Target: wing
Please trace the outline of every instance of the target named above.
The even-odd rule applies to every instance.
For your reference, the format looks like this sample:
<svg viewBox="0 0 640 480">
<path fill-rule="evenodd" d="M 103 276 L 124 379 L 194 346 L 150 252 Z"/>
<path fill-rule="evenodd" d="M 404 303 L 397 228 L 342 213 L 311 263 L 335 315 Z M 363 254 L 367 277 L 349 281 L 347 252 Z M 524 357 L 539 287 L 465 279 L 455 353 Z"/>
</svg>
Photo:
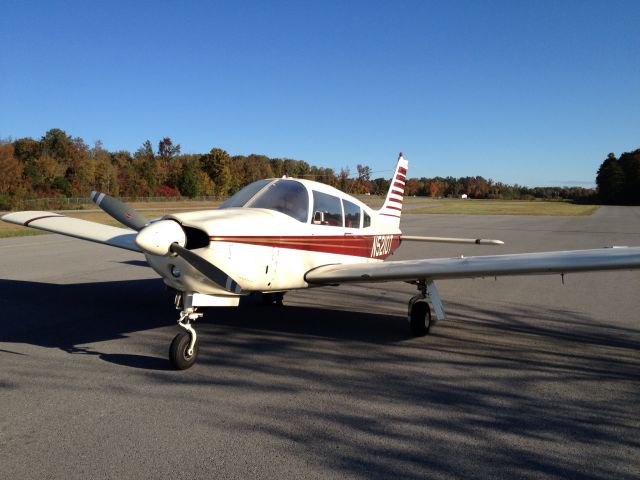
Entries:
<svg viewBox="0 0 640 480">
<path fill-rule="evenodd" d="M 136 232 L 127 229 L 110 226 L 94 222 L 68 217 L 57 213 L 41 211 L 26 211 L 7 214 L 1 217 L 3 221 L 19 225 L 30 227 L 94 242 L 138 252 L 142 251 L 135 243 Z"/>
<path fill-rule="evenodd" d="M 427 280 L 538 274 L 562 273 L 603 270 L 623 270 L 640 269 L 640 247 L 616 247 L 598 249 L 498 255 L 413 260 L 372 263 L 325 265 L 311 270 L 304 276 L 307 282 L 313 284 L 333 284 L 349 282 L 373 282 Z"/>
</svg>

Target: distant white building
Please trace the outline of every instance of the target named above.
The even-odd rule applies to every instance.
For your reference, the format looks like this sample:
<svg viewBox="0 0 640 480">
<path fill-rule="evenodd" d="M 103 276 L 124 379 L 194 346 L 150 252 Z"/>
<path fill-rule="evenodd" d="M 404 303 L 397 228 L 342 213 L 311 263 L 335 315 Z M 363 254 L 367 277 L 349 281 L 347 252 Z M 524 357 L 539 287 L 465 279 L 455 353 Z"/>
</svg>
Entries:
<svg viewBox="0 0 640 480">
<path fill-rule="evenodd" d="M 461 194 L 460 198 L 463 199 L 468 199 L 468 195 L 466 194 Z"/>
</svg>

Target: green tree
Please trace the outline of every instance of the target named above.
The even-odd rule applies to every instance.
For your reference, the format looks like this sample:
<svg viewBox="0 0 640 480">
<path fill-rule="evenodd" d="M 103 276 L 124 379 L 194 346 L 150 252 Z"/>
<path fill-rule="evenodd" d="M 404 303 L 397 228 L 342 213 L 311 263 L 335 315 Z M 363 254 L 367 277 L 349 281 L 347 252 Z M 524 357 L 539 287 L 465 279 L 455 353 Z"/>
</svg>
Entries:
<svg viewBox="0 0 640 480">
<path fill-rule="evenodd" d="M 216 195 L 225 196 L 231 193 L 232 183 L 231 172 L 230 168 L 231 158 L 226 151 L 218 148 L 213 148 L 209 153 L 201 156 L 200 161 L 201 168 L 210 178 L 216 188 Z"/>
<path fill-rule="evenodd" d="M 637 151 L 623 153 L 620 157 L 619 164 L 624 174 L 624 185 L 622 195 L 623 204 L 632 205 L 640 205 L 640 149 L 636 150 Z"/>
<path fill-rule="evenodd" d="M 180 153 L 180 144 L 174 145 L 170 137 L 166 137 L 159 141 L 158 149 L 158 153 L 162 167 L 166 173 L 166 178 L 163 182 L 172 187 L 176 187 L 181 171 L 180 161 L 178 157 Z"/>
<path fill-rule="evenodd" d="M 35 170 L 35 175 L 33 179 L 34 183 L 34 187 L 44 190 L 51 188 L 56 178 L 60 177 L 64 177 L 64 167 L 51 156 L 47 154 L 43 154 L 34 162 Z"/>
<path fill-rule="evenodd" d="M 27 188 L 31 191 L 36 175 L 35 161 L 41 156 L 41 143 L 31 138 L 22 138 L 17 140 L 13 143 L 14 147 L 14 156 L 24 166 L 24 174 L 26 178 Z"/>
<path fill-rule="evenodd" d="M 185 161 L 178 182 L 178 187 L 182 195 L 192 198 L 201 195 L 202 189 L 200 181 L 200 164 L 198 159 L 193 158 Z"/>
<path fill-rule="evenodd" d="M 598 196 L 601 202 L 608 204 L 614 204 L 622 202 L 625 180 L 624 172 L 617 159 L 613 153 L 610 153 L 601 165 L 597 173 L 596 181 Z"/>
<path fill-rule="evenodd" d="M 140 175 L 144 178 L 149 189 L 148 194 L 152 194 L 158 186 L 166 180 L 166 175 L 164 171 L 160 171 L 159 163 L 156 159 L 150 140 L 146 140 L 142 146 L 135 152 L 134 157 L 139 170 Z"/>
<path fill-rule="evenodd" d="M 65 131 L 55 128 L 46 132 L 41 141 L 41 145 L 42 153 L 51 157 L 59 162 L 64 163 L 68 162 L 72 156 L 73 149 L 73 140 Z"/>
</svg>

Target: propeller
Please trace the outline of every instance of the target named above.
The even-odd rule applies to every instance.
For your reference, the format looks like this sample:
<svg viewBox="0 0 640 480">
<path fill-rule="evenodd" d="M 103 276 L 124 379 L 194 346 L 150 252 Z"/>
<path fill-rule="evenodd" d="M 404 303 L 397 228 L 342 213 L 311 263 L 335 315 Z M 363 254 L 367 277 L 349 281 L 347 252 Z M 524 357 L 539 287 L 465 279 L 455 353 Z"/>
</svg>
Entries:
<svg viewBox="0 0 640 480">
<path fill-rule="evenodd" d="M 181 257 L 191 265 L 198 270 L 209 279 L 218 285 L 233 293 L 241 293 L 241 288 L 235 280 L 223 271 L 208 261 L 177 243 L 172 243 L 169 248 L 169 251 Z"/>
<path fill-rule="evenodd" d="M 150 223 L 136 211 L 121 201 L 109 195 L 95 191 L 91 192 L 91 199 L 103 210 L 111 216 L 123 224 L 137 231 L 140 231 Z"/>
<path fill-rule="evenodd" d="M 130 207 L 121 201 L 106 194 L 94 191 L 91 195 L 91 199 L 102 209 L 112 217 L 129 227 L 139 232 L 135 239 L 136 244 L 144 251 L 153 255 L 164 256 L 171 254 L 177 255 L 223 289 L 235 293 L 241 293 L 241 288 L 236 281 L 222 270 L 201 256 L 186 248 L 186 235 L 179 223 L 173 220 L 161 220 L 151 223 Z"/>
</svg>

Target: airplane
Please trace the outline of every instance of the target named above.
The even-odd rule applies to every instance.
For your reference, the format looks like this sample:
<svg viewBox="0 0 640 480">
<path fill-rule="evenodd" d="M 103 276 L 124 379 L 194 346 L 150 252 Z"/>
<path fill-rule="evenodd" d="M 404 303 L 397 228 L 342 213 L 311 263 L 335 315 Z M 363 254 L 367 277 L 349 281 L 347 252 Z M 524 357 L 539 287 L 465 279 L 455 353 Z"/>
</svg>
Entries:
<svg viewBox="0 0 640 480">
<path fill-rule="evenodd" d="M 174 337 L 169 350 L 169 359 L 174 369 L 183 370 L 195 365 L 199 350 L 198 336 L 192 324 L 204 314 L 197 310 L 202 307 L 239 306 L 241 296 L 258 293 L 269 303 L 282 304 L 284 293 L 292 290 L 355 282 L 403 281 L 416 285 L 418 293 L 408 301 L 408 324 L 412 336 L 424 336 L 431 330 L 432 308 L 437 321 L 445 320 L 446 313 L 434 281 L 449 279 L 577 272 L 604 270 L 640 269 L 640 247 L 621 247 L 581 250 L 392 261 L 385 261 L 404 242 L 434 242 L 502 245 L 503 241 L 490 239 L 428 237 L 402 235 L 400 225 L 408 162 L 401 153 L 398 158 L 388 192 L 381 208 L 374 210 L 357 199 L 330 186 L 309 180 L 283 177 L 259 180 L 246 186 L 215 209 L 172 214 L 150 221 L 119 200 L 104 193 L 92 192 L 90 197 L 103 210 L 129 229 L 114 227 L 50 212 L 30 211 L 9 213 L 1 217 L 4 221 L 143 253 L 149 265 L 176 294 L 175 305 L 179 312 L 178 325 L 183 330 Z"/>
</svg>

